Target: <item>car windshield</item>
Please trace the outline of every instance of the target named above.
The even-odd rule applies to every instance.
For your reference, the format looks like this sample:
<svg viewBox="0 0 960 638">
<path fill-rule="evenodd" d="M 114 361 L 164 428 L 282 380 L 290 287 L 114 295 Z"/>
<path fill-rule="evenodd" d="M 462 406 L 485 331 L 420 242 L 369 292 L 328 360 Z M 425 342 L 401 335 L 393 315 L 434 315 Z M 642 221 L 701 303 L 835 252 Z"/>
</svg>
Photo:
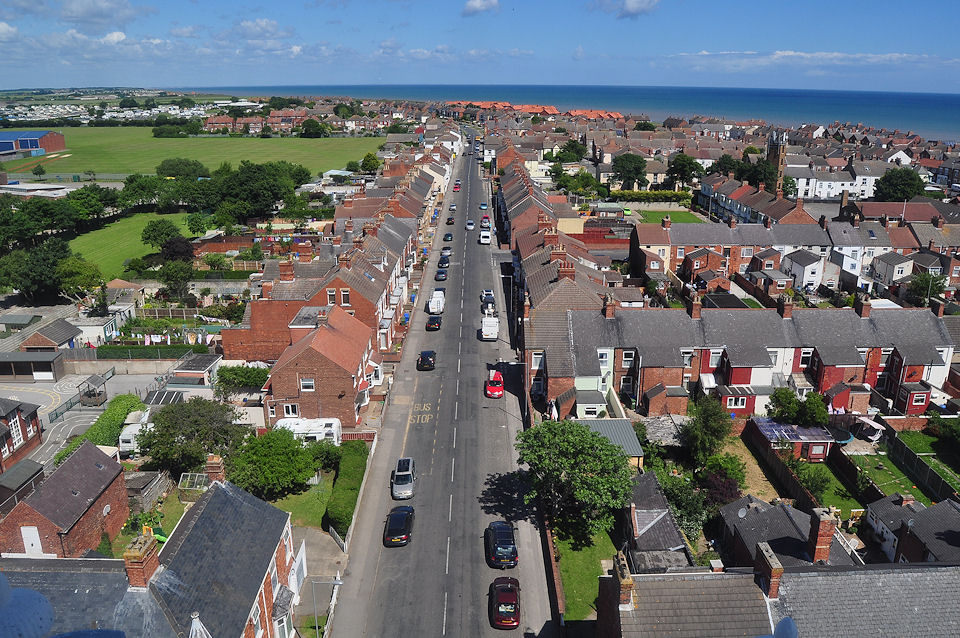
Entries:
<svg viewBox="0 0 960 638">
<path fill-rule="evenodd" d="M 498 379 L 492 379 L 488 381 L 488 384 L 493 387 L 501 387 L 503 382 Z"/>
<path fill-rule="evenodd" d="M 396 475 L 395 480 L 395 485 L 407 485 L 412 483 L 412 475 L 404 473 L 405 474 L 400 474 Z"/>
</svg>

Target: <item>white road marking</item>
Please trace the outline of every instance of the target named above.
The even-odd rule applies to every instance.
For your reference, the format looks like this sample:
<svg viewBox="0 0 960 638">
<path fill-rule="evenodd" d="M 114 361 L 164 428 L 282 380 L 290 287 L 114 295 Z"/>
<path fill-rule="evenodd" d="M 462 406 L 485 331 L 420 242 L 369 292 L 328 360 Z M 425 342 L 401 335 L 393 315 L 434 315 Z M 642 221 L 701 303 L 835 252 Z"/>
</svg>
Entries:
<svg viewBox="0 0 960 638">
<path fill-rule="evenodd" d="M 447 540 L 446 560 L 445 563 L 445 574 L 449 574 L 449 556 L 450 542 L 450 538 L 448 535 Z M 451 495 L 451 509 L 452 507 L 452 493 Z"/>
<path fill-rule="evenodd" d="M 458 373 L 459 374 L 461 370 L 461 362 L 459 358 L 458 360 L 458 365 L 457 369 Z"/>
<path fill-rule="evenodd" d="M 453 434 L 453 449 L 457 448 L 456 447 L 456 441 L 457 429 L 458 428 L 454 427 Z"/>
<path fill-rule="evenodd" d="M 448 595 L 446 591 L 444 594 L 444 605 L 442 625 L 442 635 L 445 635 L 446 620 L 447 614 L 447 601 Z"/>
<path fill-rule="evenodd" d="M 458 418 L 458 403 L 455 403 L 455 420 L 459 419 Z"/>
<path fill-rule="evenodd" d="M 451 458 L 451 484 L 454 480 L 455 470 L 455 458 Z"/>
<path fill-rule="evenodd" d="M 459 379 L 457 379 L 456 384 L 456 394 L 459 395 Z"/>
</svg>

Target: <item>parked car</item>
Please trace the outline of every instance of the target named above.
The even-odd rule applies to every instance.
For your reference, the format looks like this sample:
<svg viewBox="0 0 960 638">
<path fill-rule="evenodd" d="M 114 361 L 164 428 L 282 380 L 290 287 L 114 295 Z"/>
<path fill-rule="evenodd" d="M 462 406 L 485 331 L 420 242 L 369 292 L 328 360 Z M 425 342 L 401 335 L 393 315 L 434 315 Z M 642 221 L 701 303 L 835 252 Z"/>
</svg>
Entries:
<svg viewBox="0 0 960 638">
<path fill-rule="evenodd" d="M 478 243 L 488 245 L 490 245 L 492 241 L 492 236 L 490 230 L 482 230 L 479 235 L 478 239 Z"/>
<path fill-rule="evenodd" d="M 450 216 L 446 218 L 446 225 L 454 225 L 455 223 L 455 218 L 451 216 Z"/>
<path fill-rule="evenodd" d="M 441 256 L 438 262 L 438 267 L 441 268 L 448 268 L 450 264 L 450 261 L 449 256 Z"/>
<path fill-rule="evenodd" d="M 409 506 L 398 506 L 391 509 L 385 521 L 383 537 L 383 544 L 387 547 L 405 546 L 409 543 L 411 538 L 414 519 L 414 508 Z"/>
<path fill-rule="evenodd" d="M 449 246 L 444 246 L 441 250 L 441 257 L 448 257 L 452 255 L 452 248 Z"/>
<path fill-rule="evenodd" d="M 460 186 L 459 184 L 455 184 L 453 188 L 453 192 L 459 192 L 460 190 Z"/>
<path fill-rule="evenodd" d="M 391 495 L 393 499 L 399 500 L 413 498 L 416 481 L 416 473 L 414 460 L 409 457 L 398 458 L 396 469 L 391 472 Z"/>
<path fill-rule="evenodd" d="M 435 281 L 447 281 L 447 271 L 444 269 L 438 269 L 435 274 Z"/>
<path fill-rule="evenodd" d="M 456 203 L 451 203 L 449 207 L 449 211 L 454 212 L 452 211 L 456 211 Z"/>
<path fill-rule="evenodd" d="M 503 378 L 501 372 L 497 370 L 493 370 L 485 381 L 484 388 L 484 393 L 487 398 L 502 398 L 504 393 Z"/>
<path fill-rule="evenodd" d="M 479 209 L 482 210 L 487 210 L 488 208 L 488 204 L 485 202 L 484 202 L 479 205 Z"/>
<path fill-rule="evenodd" d="M 436 352 L 431 350 L 421 351 L 417 361 L 417 370 L 426 371 L 434 370 L 436 363 Z"/>
<path fill-rule="evenodd" d="M 425 326 L 426 331 L 436 331 L 440 329 L 442 319 L 440 315 L 436 315 L 429 316 Z"/>
<path fill-rule="evenodd" d="M 474 230 L 475 226 L 475 222 L 472 220 L 467 220 L 465 225 L 465 229 L 469 231 Z"/>
<path fill-rule="evenodd" d="M 516 578 L 506 577 L 498 577 L 491 584 L 488 599 L 490 618 L 491 623 L 495 628 L 512 629 L 519 626 L 521 613 L 520 606 L 520 589 L 519 582 Z"/>
<path fill-rule="evenodd" d="M 453 234 L 451 233 L 445 233 L 443 236 L 443 241 L 445 242 L 449 242 L 453 241 Z"/>
<path fill-rule="evenodd" d="M 518 554 L 513 526 L 504 521 L 494 521 L 489 524 L 484 533 L 485 556 L 489 566 L 503 569 L 516 567 L 518 563 Z"/>
</svg>

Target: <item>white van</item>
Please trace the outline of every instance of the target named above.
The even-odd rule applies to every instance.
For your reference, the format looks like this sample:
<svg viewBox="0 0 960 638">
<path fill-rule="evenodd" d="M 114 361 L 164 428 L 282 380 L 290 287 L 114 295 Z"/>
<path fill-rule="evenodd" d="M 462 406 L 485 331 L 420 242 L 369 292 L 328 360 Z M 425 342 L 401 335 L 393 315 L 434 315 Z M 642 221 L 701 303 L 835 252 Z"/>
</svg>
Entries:
<svg viewBox="0 0 960 638">
<path fill-rule="evenodd" d="M 295 437 L 306 443 L 320 441 L 329 441 L 338 447 L 341 443 L 342 429 L 340 420 L 335 418 L 325 418 L 313 419 L 293 417 L 287 417 L 276 420 L 275 427 L 282 428 L 292 431 Z"/>
<path fill-rule="evenodd" d="M 484 244 L 488 245 L 491 244 L 491 232 L 488 230 L 483 230 L 479 232 L 478 243 L 480 244 Z"/>
</svg>

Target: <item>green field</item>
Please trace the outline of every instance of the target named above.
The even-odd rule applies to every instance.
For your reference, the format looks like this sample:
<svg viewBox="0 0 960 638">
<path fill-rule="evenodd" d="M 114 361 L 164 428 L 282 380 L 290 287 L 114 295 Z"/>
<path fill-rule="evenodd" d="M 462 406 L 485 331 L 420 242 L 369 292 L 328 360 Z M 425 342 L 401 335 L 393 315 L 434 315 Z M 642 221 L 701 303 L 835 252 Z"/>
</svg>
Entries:
<svg viewBox="0 0 960 638">
<path fill-rule="evenodd" d="M 641 217 L 640 223 L 660 223 L 664 217 L 669 216 L 672 223 L 701 223 L 704 221 L 689 211 L 678 210 L 670 211 L 640 210 L 632 210 L 632 215 Z M 627 209 L 630 210 L 629 203 L 623 202 Z"/>
<path fill-rule="evenodd" d="M 140 213 L 111 223 L 100 229 L 77 237 L 70 242 L 70 249 L 98 265 L 106 281 L 122 276 L 124 260 L 145 256 L 154 250 L 141 242 L 141 234 L 144 227 L 152 220 L 160 218 L 168 219 L 181 227 L 184 234 L 189 234 L 183 222 L 188 215 L 182 213 L 163 215 L 152 213 Z"/>
<path fill-rule="evenodd" d="M 617 552 L 606 532 L 594 535 L 590 546 L 575 549 L 570 540 L 558 540 L 556 544 L 560 555 L 559 565 L 566 604 L 565 619 L 574 621 L 586 619 L 595 614 L 599 583 L 598 577 L 603 573 L 600 560 L 611 560 Z"/>
<path fill-rule="evenodd" d="M 87 169 L 100 173 L 154 173 L 157 166 L 163 159 L 181 157 L 199 160 L 213 171 L 223 162 L 230 162 L 235 168 L 243 159 L 258 162 L 285 160 L 303 165 L 312 172 L 318 174 L 327 170 L 343 168 L 349 160 L 361 160 L 366 153 L 376 151 L 384 139 L 371 137 L 311 139 L 289 138 L 231 138 L 225 137 L 172 139 L 154 138 L 149 127 L 86 128 L 62 128 L 68 150 L 41 160 L 48 174 L 69 173 L 82 175 Z M 37 157 L 5 162 L 1 167 L 8 172 L 29 172 L 37 162 Z"/>
<path fill-rule="evenodd" d="M 887 455 L 863 455 L 861 456 L 851 456 L 858 466 L 862 468 L 873 481 L 885 494 L 890 495 L 896 493 L 910 493 L 920 502 L 927 506 L 931 505 L 931 501 L 922 491 Z"/>
</svg>

